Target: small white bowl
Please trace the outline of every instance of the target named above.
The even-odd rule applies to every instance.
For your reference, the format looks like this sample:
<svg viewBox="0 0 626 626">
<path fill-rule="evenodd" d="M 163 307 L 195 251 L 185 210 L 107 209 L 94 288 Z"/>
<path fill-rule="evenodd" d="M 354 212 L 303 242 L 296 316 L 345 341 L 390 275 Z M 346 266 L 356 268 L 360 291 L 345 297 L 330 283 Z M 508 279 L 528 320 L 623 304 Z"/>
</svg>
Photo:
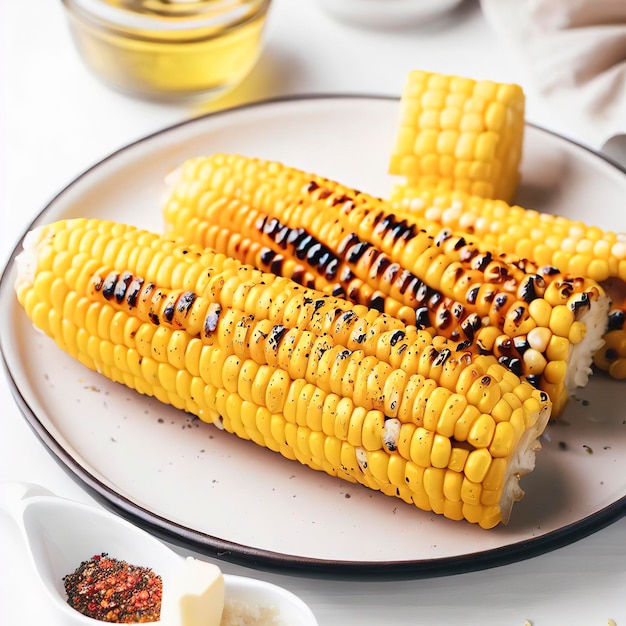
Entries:
<svg viewBox="0 0 626 626">
<path fill-rule="evenodd" d="M 182 570 L 185 559 L 154 537 L 119 517 L 98 508 L 58 497 L 38 485 L 23 483 L 4 483 L 0 488 L 0 509 L 6 510 L 20 527 L 29 555 L 55 610 L 61 614 L 62 622 L 78 626 L 94 626 L 94 620 L 81 614 L 68 605 L 62 577 L 76 570 L 81 562 L 104 552 L 113 557 L 138 566 L 148 567 L 161 576 L 163 583 L 163 603 L 176 602 L 176 598 L 166 597 L 168 590 L 178 588 L 173 583 Z M 299 598 L 282 587 L 255 579 L 225 574 L 224 578 L 225 588 L 225 604 L 238 603 L 253 610 L 264 607 L 274 610 L 277 619 L 286 626 L 318 626 L 317 620 L 309 607 Z"/>
<path fill-rule="evenodd" d="M 424 24 L 441 16 L 455 8 L 463 0 L 318 0 L 319 5 L 333 17 L 343 22 L 357 26 L 382 29 L 403 28 Z"/>
</svg>

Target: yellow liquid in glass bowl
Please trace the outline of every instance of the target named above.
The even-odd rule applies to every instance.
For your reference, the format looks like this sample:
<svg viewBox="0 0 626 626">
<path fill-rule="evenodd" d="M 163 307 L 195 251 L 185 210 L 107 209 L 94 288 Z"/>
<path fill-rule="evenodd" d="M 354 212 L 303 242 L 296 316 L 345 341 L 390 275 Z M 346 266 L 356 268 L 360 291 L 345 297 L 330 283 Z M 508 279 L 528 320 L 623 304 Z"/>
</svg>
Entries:
<svg viewBox="0 0 626 626">
<path fill-rule="evenodd" d="M 261 3 L 263 8 L 243 22 L 218 29 L 195 27 L 192 36 L 178 31 L 156 32 L 152 30 L 144 30 L 113 28 L 69 12 L 70 26 L 76 45 L 88 67 L 105 82 L 122 91 L 153 98 L 168 99 L 198 94 L 218 96 L 237 85 L 249 72 L 257 61 L 262 45 L 262 35 L 269 3 Z"/>
</svg>

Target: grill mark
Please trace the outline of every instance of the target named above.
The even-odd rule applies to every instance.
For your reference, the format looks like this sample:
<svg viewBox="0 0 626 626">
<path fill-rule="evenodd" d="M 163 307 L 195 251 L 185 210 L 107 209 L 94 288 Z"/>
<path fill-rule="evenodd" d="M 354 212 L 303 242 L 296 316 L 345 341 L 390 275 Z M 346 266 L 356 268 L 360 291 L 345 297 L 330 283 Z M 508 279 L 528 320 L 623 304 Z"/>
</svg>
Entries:
<svg viewBox="0 0 626 626">
<path fill-rule="evenodd" d="M 137 304 L 140 292 L 142 287 L 144 283 L 144 278 L 136 276 L 130 283 L 127 290 L 126 299 L 127 304 L 130 309 L 134 308 Z"/>
<path fill-rule="evenodd" d="M 272 328 L 267 339 L 268 344 L 271 349 L 275 352 L 277 352 L 279 347 L 280 341 L 286 332 L 286 328 L 281 325 L 276 325 L 272 327 Z"/>
<path fill-rule="evenodd" d="M 580 310 L 586 308 L 590 307 L 590 299 L 588 293 L 582 292 L 584 293 L 579 294 L 575 300 L 570 305 L 572 310 L 576 313 Z"/>
<path fill-rule="evenodd" d="M 177 300 L 176 305 L 176 312 L 182 315 L 187 316 L 197 297 L 193 291 L 186 291 L 181 294 Z"/>
<path fill-rule="evenodd" d="M 102 295 L 106 300 L 110 300 L 114 297 L 116 285 L 118 280 L 119 275 L 115 272 L 110 272 L 105 278 L 102 284 Z"/>
<path fill-rule="evenodd" d="M 424 329 L 430 327 L 430 321 L 429 312 L 427 307 L 420 307 L 415 310 L 416 322 L 416 326 L 420 329 Z"/>
<path fill-rule="evenodd" d="M 616 330 L 620 330 L 625 327 L 626 317 L 626 312 L 622 309 L 613 309 L 609 311 L 608 320 L 608 331 Z"/>
<path fill-rule="evenodd" d="M 207 314 L 204 321 L 204 328 L 203 326 L 204 333 L 207 337 L 216 330 L 219 321 L 219 317 L 221 313 L 221 306 L 217 303 L 210 303 Z"/>
<path fill-rule="evenodd" d="M 398 342 L 405 338 L 406 335 L 404 331 L 399 330 L 395 330 L 397 331 L 394 331 L 390 338 L 390 344 L 391 346 L 395 346 Z"/>
<path fill-rule="evenodd" d="M 448 358 L 449 358 L 451 354 L 451 350 L 447 348 L 444 348 L 434 360 L 433 362 L 433 366 L 436 366 L 443 365 Z"/>
<path fill-rule="evenodd" d="M 528 276 L 522 283 L 519 290 L 519 294 L 522 299 L 523 300 L 528 303 L 537 298 L 537 294 L 535 286 L 535 276 Z"/>
</svg>

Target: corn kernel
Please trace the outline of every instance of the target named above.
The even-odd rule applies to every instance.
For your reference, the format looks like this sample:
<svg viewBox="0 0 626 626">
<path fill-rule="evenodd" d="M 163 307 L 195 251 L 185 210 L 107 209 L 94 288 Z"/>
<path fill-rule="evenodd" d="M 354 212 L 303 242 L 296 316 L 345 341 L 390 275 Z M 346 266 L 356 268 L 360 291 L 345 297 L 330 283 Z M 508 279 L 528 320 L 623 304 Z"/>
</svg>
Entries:
<svg viewBox="0 0 626 626">
<path fill-rule="evenodd" d="M 448 468 L 454 472 L 462 472 L 469 454 L 469 450 L 465 448 L 453 447 L 451 451 Z"/>
<path fill-rule="evenodd" d="M 462 483 L 461 494 L 461 498 L 464 503 L 472 505 L 478 505 L 480 502 L 482 488 L 480 484 L 472 482 L 465 476 Z"/>
<path fill-rule="evenodd" d="M 518 441 L 518 437 L 516 433 L 515 428 L 510 422 L 499 422 L 496 426 L 492 442 L 489 448 L 492 457 L 498 457 L 507 458 L 512 454 Z"/>
<path fill-rule="evenodd" d="M 495 420 L 488 414 L 482 414 L 473 424 L 468 434 L 467 441 L 477 448 L 486 448 L 491 445 L 496 428 Z"/>
<path fill-rule="evenodd" d="M 464 467 L 464 472 L 467 479 L 475 483 L 482 483 L 487 473 L 492 461 L 491 453 L 485 448 L 474 450 L 470 452 Z"/>
<path fill-rule="evenodd" d="M 549 328 L 557 336 L 568 338 L 571 327 L 575 320 L 574 312 L 567 305 L 558 305 L 554 307 L 550 317 Z"/>
<path fill-rule="evenodd" d="M 424 427 L 418 427 L 414 433 L 411 441 L 410 450 L 410 460 L 422 467 L 429 467 L 431 463 L 430 456 L 434 438 L 434 433 L 423 428 Z"/>
<path fill-rule="evenodd" d="M 430 461 L 433 467 L 439 468 L 443 468 L 447 467 L 450 460 L 452 445 L 451 439 L 435 433 L 430 456 Z"/>
</svg>

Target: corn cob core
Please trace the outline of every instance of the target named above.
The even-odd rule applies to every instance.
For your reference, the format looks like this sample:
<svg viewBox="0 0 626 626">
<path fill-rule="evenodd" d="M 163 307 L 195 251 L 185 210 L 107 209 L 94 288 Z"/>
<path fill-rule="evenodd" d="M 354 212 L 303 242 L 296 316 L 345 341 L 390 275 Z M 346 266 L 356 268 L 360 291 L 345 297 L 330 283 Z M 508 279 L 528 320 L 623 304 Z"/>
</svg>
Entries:
<svg viewBox="0 0 626 626">
<path fill-rule="evenodd" d="M 485 251 L 447 228 L 432 229 L 426 220 L 393 211 L 387 203 L 322 177 L 276 163 L 234 155 L 215 155 L 188 160 L 180 169 L 164 212 L 169 229 L 186 240 L 213 246 L 247 261 L 257 262 L 269 257 L 271 271 L 284 272 L 311 257 L 303 277 L 312 276 L 314 286 L 336 293 L 336 269 L 341 261 L 370 291 L 345 291 L 346 297 L 371 305 L 366 298 L 376 293 L 384 294 L 384 311 L 456 340 L 468 340 L 473 351 L 489 354 L 551 395 L 554 416 L 561 412 L 571 391 L 588 377 L 593 351 L 599 344 L 602 331 L 597 322 L 608 305 L 604 293 L 594 282 L 570 278 L 549 270 L 541 274 L 527 273 L 527 266 Z M 276 256 L 267 256 L 266 251 L 281 255 L 281 262 L 272 266 Z M 255 260 L 246 254 L 254 248 L 256 241 Z M 299 244 L 290 252 L 290 240 Z M 581 344 L 575 352 L 569 348 Z"/>
<path fill-rule="evenodd" d="M 523 140 L 525 99 L 522 89 L 517 85 L 474 80 L 456 76 L 448 76 L 416 70 L 409 73 L 400 100 L 400 116 L 395 144 L 390 160 L 389 173 L 405 177 L 405 185 L 414 185 L 422 183 L 439 184 L 451 189 L 460 189 L 482 197 L 511 200 L 518 183 Z"/>
<path fill-rule="evenodd" d="M 78 361 L 110 378 L 311 467 L 369 487 L 454 519 L 465 519 L 488 528 L 508 519 L 512 503 L 523 495 L 518 484 L 519 476 L 534 468 L 534 452 L 551 410 L 547 396 L 488 359 L 453 359 L 432 347 L 424 348 L 420 372 L 412 375 L 390 363 L 340 342 L 341 328 L 333 335 L 314 323 L 311 309 L 304 319 L 282 313 L 282 325 L 273 321 L 271 299 L 259 298 L 258 286 L 278 300 L 287 292 L 280 309 L 308 306 L 298 299 L 302 287 L 277 279 L 265 286 L 258 271 L 206 250 L 165 240 L 154 234 L 117 224 L 95 220 L 70 220 L 45 226 L 26 236 L 15 285 L 18 299 L 33 322 Z M 446 377 L 456 381 L 453 390 L 438 383 Z"/>
</svg>

